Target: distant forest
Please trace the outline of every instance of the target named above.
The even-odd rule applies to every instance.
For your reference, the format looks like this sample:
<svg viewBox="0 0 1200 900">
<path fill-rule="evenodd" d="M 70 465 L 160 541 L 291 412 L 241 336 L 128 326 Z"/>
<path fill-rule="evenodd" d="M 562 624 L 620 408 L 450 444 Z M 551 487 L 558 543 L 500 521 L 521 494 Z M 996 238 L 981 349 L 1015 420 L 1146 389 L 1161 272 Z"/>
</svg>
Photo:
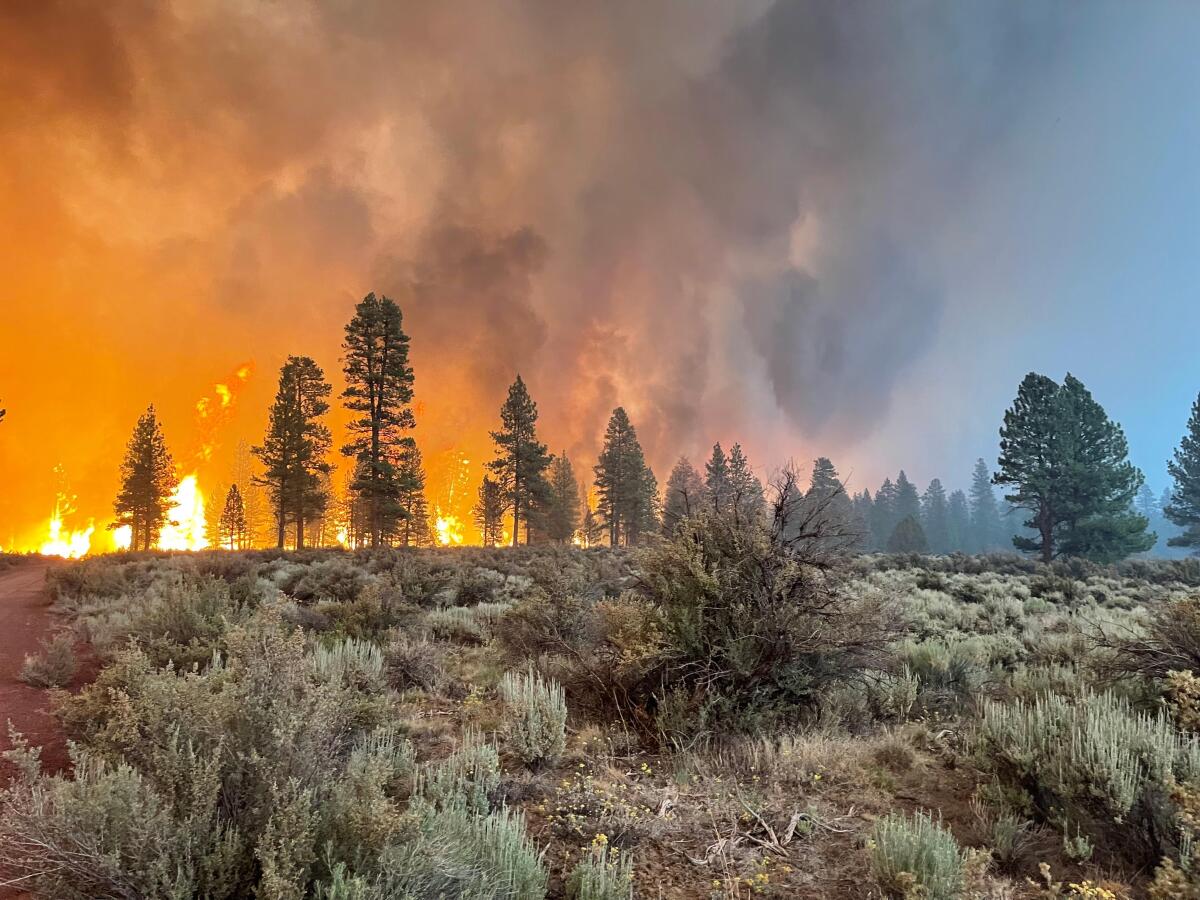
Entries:
<svg viewBox="0 0 1200 900">
<path fill-rule="evenodd" d="M 1139 555 L 1181 556 L 1200 546 L 1200 397 L 1168 469 L 1174 485 L 1157 497 L 1145 484 L 1144 475 L 1129 462 L 1126 436 L 1080 381 L 1068 373 L 1061 384 L 1038 372 L 1025 376 L 1000 428 L 1000 453 L 995 470 L 977 459 L 967 490 L 948 490 L 937 477 L 921 491 L 902 470 L 873 491 L 849 492 L 830 458 L 817 458 L 807 477 L 788 470 L 774 487 L 801 494 L 813 515 L 832 517 L 858 552 L 952 554 L 1023 550 L 1046 562 L 1069 555 L 1104 563 Z M 261 465 L 253 475 L 243 459 L 216 524 L 216 545 L 237 550 L 262 543 L 261 519 L 270 518 L 276 546 L 425 546 L 436 543 L 421 453 L 412 435 L 414 377 L 401 311 L 391 298 L 368 293 L 345 328 L 342 402 L 353 417 L 341 453 L 354 461 L 353 475 L 340 498 L 331 487 L 333 437 L 324 421 L 332 389 L 319 365 L 310 357 L 290 356 L 282 367 L 263 442 L 250 450 Z M 635 547 L 656 534 L 672 535 L 684 520 L 701 515 L 728 515 L 767 522 L 767 491 L 739 444 L 714 446 L 702 472 L 685 457 L 677 460 L 661 490 L 625 408 L 611 413 L 589 489 L 565 454 L 554 455 L 537 437 L 538 409 L 523 379 L 517 374 L 491 434 L 496 451 L 480 484 L 472 516 L 485 545 L 553 542 L 583 546 Z M 179 481 L 152 405 L 137 423 L 123 463 L 114 527 L 130 529 L 130 549 L 152 549 L 168 519 L 170 495 Z"/>
</svg>

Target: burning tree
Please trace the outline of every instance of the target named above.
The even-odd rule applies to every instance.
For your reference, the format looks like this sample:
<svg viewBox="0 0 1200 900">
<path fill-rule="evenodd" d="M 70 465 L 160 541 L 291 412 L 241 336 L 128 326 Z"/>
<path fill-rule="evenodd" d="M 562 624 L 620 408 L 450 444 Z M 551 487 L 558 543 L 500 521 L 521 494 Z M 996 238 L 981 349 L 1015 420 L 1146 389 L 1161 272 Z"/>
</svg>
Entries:
<svg viewBox="0 0 1200 900">
<path fill-rule="evenodd" d="M 321 480 L 332 468 L 325 458 L 331 443 L 330 431 L 319 419 L 330 409 L 326 399 L 332 391 L 320 367 L 310 358 L 290 356 L 281 369 L 278 391 L 270 411 L 268 430 L 263 445 L 254 447 L 252 451 L 262 462 L 265 470 L 257 481 L 268 488 L 276 509 L 277 547 L 284 548 L 289 523 L 295 526 L 295 547 L 303 549 L 305 523 L 320 516 L 328 499 Z"/>
<path fill-rule="evenodd" d="M 513 519 L 512 543 L 515 547 L 519 542 L 520 524 L 525 523 L 528 544 L 529 523 L 538 505 L 544 501 L 548 492 L 543 474 L 551 461 L 545 445 L 538 442 L 536 432 L 537 408 L 519 374 L 509 389 L 507 398 L 501 409 L 501 429 L 490 433 L 496 446 L 497 458 L 487 464 L 499 485 L 506 509 L 511 510 Z"/>
<path fill-rule="evenodd" d="M 121 467 L 122 486 L 114 504 L 116 519 L 109 527 L 113 529 L 126 528 L 130 530 L 129 549 L 134 550 L 148 550 L 155 545 L 162 529 L 167 522 L 171 503 L 170 498 L 178 483 L 173 460 L 167 448 L 153 404 L 138 420 L 128 445 L 126 455 Z"/>
<path fill-rule="evenodd" d="M 351 488 L 361 500 L 367 519 L 367 530 L 370 546 L 378 547 L 395 534 L 404 515 L 401 503 L 402 479 L 397 467 L 406 441 L 405 433 L 415 425 L 411 404 L 414 373 L 408 361 L 409 338 L 402 329 L 402 311 L 393 300 L 370 292 L 356 307 L 355 314 L 346 327 L 343 347 L 346 387 L 342 394 L 347 409 L 359 415 L 347 425 L 354 439 L 342 447 L 342 453 L 358 460 Z"/>
</svg>

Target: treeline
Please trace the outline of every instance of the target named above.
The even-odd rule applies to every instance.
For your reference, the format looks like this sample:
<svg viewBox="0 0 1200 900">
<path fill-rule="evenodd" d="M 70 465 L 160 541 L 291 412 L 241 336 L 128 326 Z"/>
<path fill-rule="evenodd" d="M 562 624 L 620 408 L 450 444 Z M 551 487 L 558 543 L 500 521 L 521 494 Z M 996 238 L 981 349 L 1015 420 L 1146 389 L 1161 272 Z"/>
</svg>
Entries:
<svg viewBox="0 0 1200 900">
<path fill-rule="evenodd" d="M 1109 562 L 1149 550 L 1158 540 L 1151 523 L 1176 526 L 1170 546 L 1200 547 L 1200 398 L 1194 403 L 1186 434 L 1168 467 L 1174 486 L 1158 500 L 1145 488 L 1143 474 L 1129 462 L 1126 437 L 1078 379 L 1068 374 L 1062 384 L 1032 372 L 1022 382 L 1000 430 L 1000 455 L 995 473 L 978 459 L 968 491 L 948 490 L 936 477 L 921 491 L 902 471 L 875 490 L 850 495 L 829 458 L 816 459 L 802 499 L 823 516 L 837 516 L 858 551 L 945 554 L 1020 549 L 1047 561 L 1064 555 Z M 339 398 L 351 415 L 348 439 L 339 449 L 354 465 L 344 496 L 338 499 L 331 484 L 333 439 L 326 422 L 332 390 L 321 367 L 310 357 L 290 355 L 283 365 L 262 443 L 250 449 L 261 471 L 240 462 L 216 524 L 215 543 L 233 549 L 247 547 L 262 515 L 255 492 L 263 490 L 270 504 L 276 545 L 425 546 L 435 542 L 421 452 L 412 436 L 414 375 L 401 310 L 393 300 L 370 293 L 359 303 L 345 329 L 342 360 L 345 386 Z M 518 374 L 499 411 L 499 427 L 491 433 L 495 451 L 477 493 L 472 516 L 485 545 L 549 542 L 630 547 L 704 511 L 765 521 L 764 487 L 738 443 L 727 452 L 717 443 L 700 473 L 685 457 L 677 461 L 661 491 L 627 412 L 618 406 L 610 416 L 588 491 L 566 453 L 553 454 L 538 438 L 538 407 Z M 170 496 L 179 481 L 152 405 L 137 423 L 125 457 L 114 526 L 130 528 L 132 549 L 153 548 L 168 518 Z M 788 491 L 802 491 L 792 473 L 788 473 Z M 1000 504 L 992 485 L 1007 488 Z"/>
</svg>

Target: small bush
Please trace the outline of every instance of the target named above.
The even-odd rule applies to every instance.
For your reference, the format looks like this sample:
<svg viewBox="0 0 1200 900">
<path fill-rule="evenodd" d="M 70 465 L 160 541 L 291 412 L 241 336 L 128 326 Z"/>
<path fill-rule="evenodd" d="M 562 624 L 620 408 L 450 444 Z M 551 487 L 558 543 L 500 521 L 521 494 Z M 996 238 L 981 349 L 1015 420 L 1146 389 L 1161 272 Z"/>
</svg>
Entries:
<svg viewBox="0 0 1200 900">
<path fill-rule="evenodd" d="M 313 668 L 318 677 L 328 681 L 337 680 L 347 684 L 374 691 L 382 690 L 383 684 L 384 655 L 380 648 L 372 643 L 351 638 L 347 638 L 330 645 L 317 645 L 312 652 Z"/>
<path fill-rule="evenodd" d="M 430 641 L 410 638 L 403 635 L 387 646 L 384 656 L 384 670 L 388 684 L 397 691 L 415 688 L 434 694 L 445 685 L 447 678 L 444 664 L 445 660 L 444 646 Z"/>
<path fill-rule="evenodd" d="M 73 650 L 74 643 L 70 634 L 63 633 L 44 643 L 41 653 L 26 656 L 19 676 L 21 680 L 33 686 L 44 688 L 65 686 L 71 681 L 77 669 L 77 661 Z"/>
<path fill-rule="evenodd" d="M 567 882 L 567 895 L 570 900 L 631 900 L 633 893 L 633 858 L 627 853 L 608 846 L 607 838 L 603 835 L 598 835 L 585 855 L 571 872 Z"/>
<path fill-rule="evenodd" d="M 929 900 L 954 900 L 962 895 L 965 880 L 966 858 L 952 834 L 926 813 L 919 813 L 911 819 L 892 814 L 877 822 L 873 833 L 871 851 L 872 872 L 880 887 L 891 895 L 902 897 L 920 896 Z"/>
<path fill-rule="evenodd" d="M 499 691 L 504 704 L 504 729 L 508 744 L 527 765 L 538 767 L 556 762 L 565 750 L 567 708 L 564 690 L 556 681 L 544 679 L 534 671 L 506 673 L 500 682 Z"/>
<path fill-rule="evenodd" d="M 1075 701 L 1056 695 L 1041 696 L 1032 702 L 985 703 L 979 730 L 979 761 L 1006 785 L 1024 792 L 1027 803 L 1042 820 L 1073 832 L 1074 846 L 1083 846 L 1079 838 L 1152 862 L 1175 851 L 1176 812 L 1169 796 L 1171 785 L 1200 777 L 1200 744 L 1180 736 L 1167 716 L 1134 711 L 1128 701 L 1109 694 L 1085 694 Z"/>
</svg>

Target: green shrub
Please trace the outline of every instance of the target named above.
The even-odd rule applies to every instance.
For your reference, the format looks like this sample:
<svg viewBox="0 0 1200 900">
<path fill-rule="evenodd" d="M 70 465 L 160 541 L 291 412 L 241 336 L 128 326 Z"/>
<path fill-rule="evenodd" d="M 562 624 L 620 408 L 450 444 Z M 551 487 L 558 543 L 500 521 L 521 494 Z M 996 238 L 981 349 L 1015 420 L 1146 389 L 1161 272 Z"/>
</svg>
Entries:
<svg viewBox="0 0 1200 900">
<path fill-rule="evenodd" d="M 467 729 L 457 749 L 443 761 L 425 767 L 418 773 L 416 793 L 438 808 L 460 807 L 479 815 L 487 813 L 491 807 L 491 797 L 500 784 L 500 766 L 498 753 L 493 745 L 485 741 L 476 729 Z"/>
<path fill-rule="evenodd" d="M 878 821 L 873 831 L 871 851 L 872 872 L 879 886 L 891 895 L 903 897 L 920 896 L 929 900 L 953 900 L 963 895 L 965 878 L 966 858 L 952 834 L 923 811 L 911 819 L 893 814 Z"/>
<path fill-rule="evenodd" d="M 62 687 L 69 683 L 77 670 L 77 662 L 74 651 L 74 640 L 69 633 L 61 633 L 49 641 L 42 643 L 42 652 L 26 656 L 19 676 L 21 680 L 35 687 Z"/>
<path fill-rule="evenodd" d="M 347 638 L 329 645 L 319 644 L 312 650 L 312 666 L 318 677 L 327 681 L 336 680 L 376 692 L 384 687 L 384 653 L 376 644 L 351 638 Z"/>
<path fill-rule="evenodd" d="M 1044 695 L 1031 702 L 985 703 L 978 731 L 978 756 L 981 766 L 995 774 L 1004 785 L 1022 791 L 1029 805 L 1042 820 L 1075 832 L 1074 837 L 1151 861 L 1175 851 L 1175 811 L 1169 797 L 1171 786 L 1200 776 L 1200 743 L 1180 736 L 1167 716 L 1134 710 L 1128 701 L 1109 694 L 1084 694 L 1074 700 L 1058 695 Z"/>
<path fill-rule="evenodd" d="M 608 846 L 607 839 L 600 835 L 593 843 L 587 853 L 573 869 L 567 881 L 567 895 L 570 900 L 631 900 L 633 893 L 633 858 L 627 853 Z"/>
<path fill-rule="evenodd" d="M 538 767 L 556 762 L 565 750 L 567 709 L 565 693 L 561 685 L 551 679 L 544 679 L 532 669 L 526 672 L 509 672 L 504 675 L 498 688 L 504 705 L 503 725 L 507 743 L 527 765 Z"/>
</svg>

